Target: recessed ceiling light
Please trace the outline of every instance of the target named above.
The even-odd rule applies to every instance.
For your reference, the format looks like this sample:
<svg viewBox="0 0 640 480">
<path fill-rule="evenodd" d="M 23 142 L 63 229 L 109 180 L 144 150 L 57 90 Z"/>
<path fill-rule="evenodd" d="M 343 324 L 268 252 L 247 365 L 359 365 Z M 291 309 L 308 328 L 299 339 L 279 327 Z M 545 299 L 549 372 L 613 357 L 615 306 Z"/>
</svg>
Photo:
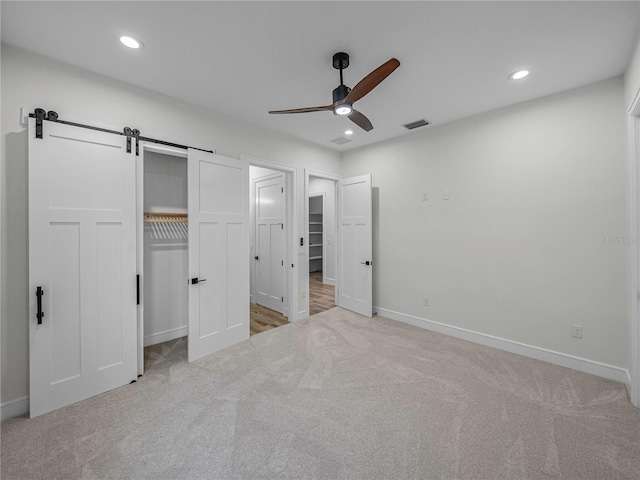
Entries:
<svg viewBox="0 0 640 480">
<path fill-rule="evenodd" d="M 510 78 L 514 80 L 518 80 L 524 78 L 530 74 L 529 70 L 526 70 L 522 69 L 524 70 L 519 70 L 509 75 L 509 79 Z"/>
<path fill-rule="evenodd" d="M 120 38 L 120 42 L 126 46 L 132 49 L 138 49 L 143 47 L 142 42 L 141 42 L 135 38 L 130 36 L 121 36 Z"/>
<path fill-rule="evenodd" d="M 354 133 L 353 130 L 347 130 L 343 133 L 346 135 L 352 135 Z"/>
</svg>

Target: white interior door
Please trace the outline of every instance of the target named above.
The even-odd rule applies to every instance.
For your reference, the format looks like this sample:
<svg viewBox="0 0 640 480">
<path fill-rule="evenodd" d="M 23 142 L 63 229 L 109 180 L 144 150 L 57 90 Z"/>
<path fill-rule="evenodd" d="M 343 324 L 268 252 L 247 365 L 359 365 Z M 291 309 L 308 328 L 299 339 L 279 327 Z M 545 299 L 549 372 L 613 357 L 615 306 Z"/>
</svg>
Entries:
<svg viewBox="0 0 640 480">
<path fill-rule="evenodd" d="M 229 158 L 196 150 L 189 149 L 188 154 L 189 276 L 189 314 L 188 359 L 193 361 L 248 338 L 250 333 L 249 316 L 249 166 L 247 161 Z"/>
<path fill-rule="evenodd" d="M 337 294 L 339 306 L 366 316 L 372 316 L 372 215 L 371 174 L 338 180 L 338 290 Z"/>
<path fill-rule="evenodd" d="M 254 181 L 255 215 L 256 223 L 255 230 L 256 234 L 255 245 L 255 265 L 256 279 L 255 290 L 257 303 L 283 314 L 284 299 L 284 270 L 285 248 L 284 223 L 285 210 L 284 205 L 284 174 L 279 174 L 278 176 Z"/>
<path fill-rule="evenodd" d="M 126 137 L 45 121 L 42 139 L 35 138 L 35 119 L 29 120 L 29 236 L 30 416 L 36 416 L 128 383 L 137 378 L 136 271 L 136 190 L 135 153 L 126 152 Z M 40 290 L 44 293 L 39 302 L 36 293 Z M 44 313 L 39 324 L 38 311 Z"/>
</svg>

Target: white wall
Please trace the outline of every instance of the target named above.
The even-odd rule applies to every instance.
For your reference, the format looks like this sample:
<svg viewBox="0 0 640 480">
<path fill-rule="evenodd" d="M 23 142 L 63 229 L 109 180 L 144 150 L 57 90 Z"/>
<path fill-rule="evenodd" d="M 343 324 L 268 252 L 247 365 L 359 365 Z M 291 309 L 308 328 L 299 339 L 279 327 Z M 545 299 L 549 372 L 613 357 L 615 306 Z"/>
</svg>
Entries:
<svg viewBox="0 0 640 480">
<path fill-rule="evenodd" d="M 412 134 L 343 154 L 343 176 L 373 173 L 374 208 L 374 305 L 383 309 L 590 360 L 621 369 L 628 368 L 628 344 L 625 314 L 625 247 L 615 242 L 625 234 L 625 134 L 622 79 L 617 78 Z M 584 326 L 584 338 L 580 340 L 570 336 L 570 324 Z M 422 296 L 429 296 L 431 307 L 422 306 Z M 424 192 L 429 191 L 429 201 L 421 201 Z M 444 191 L 450 192 L 450 200 L 443 200 Z"/>
<path fill-rule="evenodd" d="M 144 223 L 144 296 L 144 330 L 145 346 L 188 335 L 188 232 L 186 224 L 176 223 Z M 144 153 L 144 212 L 187 213 L 187 159 L 149 152 Z"/>
<path fill-rule="evenodd" d="M 10 46 L 2 45 L 1 95 L 2 169 L 2 238 L 1 242 L 2 284 L 1 354 L 2 358 L 2 403 L 28 396 L 27 241 L 27 132 L 19 123 L 19 108 L 24 107 L 31 111 L 37 107 L 58 111 L 61 119 L 102 126 L 120 130 L 125 126 L 141 129 L 142 135 L 203 148 L 214 148 L 220 154 L 236 158 L 244 154 L 298 168 L 297 202 L 300 206 L 304 200 L 304 168 L 340 174 L 341 165 L 339 153 L 252 125 L 242 121 L 159 94 L 57 62 Z M 304 209 L 300 207 L 298 221 L 300 238 L 304 235 Z M 302 289 L 298 294 L 302 302 L 307 294 Z"/>
<path fill-rule="evenodd" d="M 314 177 L 309 177 L 309 195 L 324 193 L 325 202 L 323 216 L 323 230 L 324 234 L 323 261 L 324 265 L 323 270 L 323 281 L 331 285 L 335 285 L 336 273 L 336 228 L 337 224 L 335 215 L 336 213 L 336 202 L 335 181 Z"/>
</svg>

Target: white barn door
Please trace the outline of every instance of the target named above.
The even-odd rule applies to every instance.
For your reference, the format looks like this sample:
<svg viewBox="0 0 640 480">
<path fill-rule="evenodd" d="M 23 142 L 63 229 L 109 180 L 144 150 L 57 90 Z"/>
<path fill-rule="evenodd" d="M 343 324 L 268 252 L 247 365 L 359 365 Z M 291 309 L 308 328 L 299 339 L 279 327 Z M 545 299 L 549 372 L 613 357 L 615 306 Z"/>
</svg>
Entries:
<svg viewBox="0 0 640 480">
<path fill-rule="evenodd" d="M 36 416 L 131 382 L 137 378 L 136 339 L 136 239 L 135 210 L 136 200 L 135 153 L 126 152 L 126 137 L 45 121 L 42 138 L 35 138 L 35 119 L 29 119 L 29 307 L 30 355 L 30 416 Z"/>
<path fill-rule="evenodd" d="M 239 342 L 248 338 L 250 333 L 249 316 L 249 166 L 247 161 L 233 159 L 192 149 L 188 149 L 189 276 L 189 314 L 188 359 L 193 361 Z"/>
<path fill-rule="evenodd" d="M 255 188 L 256 246 L 255 250 L 256 272 L 256 303 L 284 314 L 284 269 L 285 247 L 284 222 L 285 211 L 284 202 L 284 174 L 279 174 L 278 176 L 255 181 Z"/>
<path fill-rule="evenodd" d="M 372 306 L 372 213 L 371 174 L 338 180 L 338 306 L 369 317 L 373 315 Z"/>
</svg>

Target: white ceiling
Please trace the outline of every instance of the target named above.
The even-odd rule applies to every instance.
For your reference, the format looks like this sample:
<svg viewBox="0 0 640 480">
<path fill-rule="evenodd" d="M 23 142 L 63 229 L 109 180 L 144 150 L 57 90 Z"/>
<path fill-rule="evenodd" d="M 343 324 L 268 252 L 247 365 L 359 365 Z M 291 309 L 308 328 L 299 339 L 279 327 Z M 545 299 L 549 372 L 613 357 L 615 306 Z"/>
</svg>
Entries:
<svg viewBox="0 0 640 480">
<path fill-rule="evenodd" d="M 638 32 L 640 13 L 638 2 L 291 2 L 1 2 L 2 41 L 273 129 L 330 148 L 342 151 L 409 133 L 401 125 L 424 117 L 436 125 L 623 74 Z M 375 129 L 366 133 L 347 120 L 326 112 L 291 115 L 269 115 L 267 111 L 330 104 L 332 91 L 339 83 L 339 73 L 331 65 L 332 54 L 343 50 L 351 55 L 351 65 L 345 72 L 345 84 L 352 87 L 366 74 L 393 56 L 400 60 L 401 66 L 355 107 L 370 118 Z M 139 51 L 127 50 L 117 40 L 124 33 L 139 37 L 146 47 Z M 508 74 L 522 67 L 530 67 L 532 75 L 518 82 L 507 79 Z M 340 147 L 330 142 L 353 126 L 352 142 Z"/>
</svg>

